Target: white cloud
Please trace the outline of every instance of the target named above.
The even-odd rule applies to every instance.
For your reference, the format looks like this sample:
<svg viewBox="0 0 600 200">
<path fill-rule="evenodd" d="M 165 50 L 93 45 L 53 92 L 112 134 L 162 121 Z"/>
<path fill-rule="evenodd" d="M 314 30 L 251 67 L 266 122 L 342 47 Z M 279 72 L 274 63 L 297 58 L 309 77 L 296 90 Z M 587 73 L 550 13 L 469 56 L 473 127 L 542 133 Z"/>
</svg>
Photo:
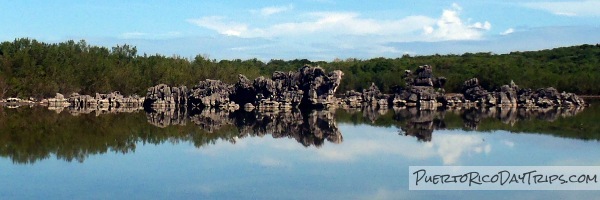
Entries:
<svg viewBox="0 0 600 200">
<path fill-rule="evenodd" d="M 444 10 L 442 16 L 438 19 L 425 16 L 408 16 L 397 19 L 380 19 L 366 18 L 355 12 L 314 12 L 298 16 L 302 19 L 297 22 L 286 22 L 269 25 L 262 27 L 252 27 L 248 24 L 230 21 L 225 21 L 224 17 L 205 17 L 198 19 L 191 19 L 187 21 L 198 26 L 216 31 L 221 34 L 246 38 L 287 38 L 300 36 L 307 40 L 320 40 L 314 38 L 321 38 L 321 40 L 327 40 L 341 36 L 378 37 L 381 42 L 437 41 L 444 40 L 468 40 L 481 39 L 484 32 L 491 29 L 491 23 L 487 21 L 465 24 L 459 16 L 461 9 L 457 4 L 453 4 L 451 9 Z M 286 10 L 279 7 L 269 7 L 269 9 L 263 9 L 264 14 L 272 14 Z"/>
<path fill-rule="evenodd" d="M 500 35 L 508 35 L 514 33 L 515 30 L 512 28 L 508 28 L 508 29 L 500 33 Z"/>
<path fill-rule="evenodd" d="M 460 17 L 460 11 L 462 11 L 461 7 L 454 2 L 451 9 L 445 9 L 440 17 L 435 24 L 436 25 L 425 26 L 424 30 L 424 34 L 431 37 L 431 40 L 474 40 L 481 39 L 484 32 L 491 29 L 491 23 L 487 21 L 483 22 L 476 22 L 472 24 L 465 24 Z"/>
<path fill-rule="evenodd" d="M 552 13 L 556 15 L 567 16 L 573 17 L 574 16 L 600 16 L 600 0 L 587 0 L 585 1 L 574 1 L 552 2 L 538 2 L 524 3 L 523 5 L 530 8 L 542 10 Z"/>
<path fill-rule="evenodd" d="M 285 6 L 276 6 L 266 7 L 259 10 L 253 10 L 250 12 L 257 13 L 258 13 L 263 16 L 268 16 L 288 11 L 293 9 L 294 8 L 292 4 Z"/>
<path fill-rule="evenodd" d="M 321 36 L 344 35 L 395 35 L 403 33 L 413 32 L 422 29 L 423 24 L 430 24 L 435 21 L 430 18 L 422 16 L 411 16 L 396 20 L 377 20 L 365 18 L 361 18 L 358 13 L 346 12 L 317 12 L 304 15 L 307 19 L 301 22 L 289 22 L 276 24 L 261 28 L 255 28 L 249 29 L 249 25 L 235 22 L 225 22 L 222 17 L 205 17 L 198 19 L 187 20 L 196 25 L 209 29 L 214 30 L 222 34 L 249 38 L 264 37 L 266 38 L 300 36 L 304 35 L 317 34 Z"/>
<path fill-rule="evenodd" d="M 186 20 L 192 24 L 213 31 L 231 40 L 235 38 L 249 40 L 260 40 L 260 42 L 248 44 L 236 44 L 232 41 L 225 49 L 236 54 L 269 59 L 285 54 L 289 58 L 308 57 L 312 59 L 329 60 L 338 57 L 359 57 L 363 58 L 378 57 L 390 57 L 402 55 L 406 51 L 414 52 L 414 50 L 390 45 L 401 43 L 420 42 L 431 42 L 465 40 L 483 40 L 485 32 L 491 30 L 492 25 L 489 21 L 473 20 L 461 17 L 462 8 L 457 4 L 452 4 L 437 17 L 417 15 L 383 18 L 369 17 L 357 12 L 345 12 L 341 11 L 327 12 L 293 13 L 295 14 L 283 13 L 282 9 L 264 9 L 264 14 L 279 13 L 276 19 L 256 17 L 247 19 L 243 18 L 228 18 L 224 16 L 209 16 Z M 254 10 L 254 14 L 261 15 L 260 10 Z M 288 6 L 288 10 L 293 7 Z"/>
<path fill-rule="evenodd" d="M 487 21 L 483 22 L 485 23 L 477 22 L 469 26 L 469 28 L 479 29 L 482 30 L 486 30 L 486 31 L 491 29 L 491 24 Z"/>
</svg>

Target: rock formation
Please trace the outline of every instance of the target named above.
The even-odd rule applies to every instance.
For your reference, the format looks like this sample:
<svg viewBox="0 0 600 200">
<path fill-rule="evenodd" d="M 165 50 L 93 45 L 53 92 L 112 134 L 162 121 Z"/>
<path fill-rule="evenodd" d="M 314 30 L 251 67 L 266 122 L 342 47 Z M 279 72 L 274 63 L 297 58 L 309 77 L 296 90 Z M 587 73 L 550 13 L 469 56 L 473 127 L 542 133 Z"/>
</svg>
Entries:
<svg viewBox="0 0 600 200">
<path fill-rule="evenodd" d="M 230 85 L 217 80 L 209 80 L 201 81 L 189 91 L 184 86 L 180 87 L 172 87 L 162 84 L 149 88 L 146 97 L 145 107 L 172 107 L 176 106 L 203 107 L 227 109 L 237 110 L 241 106 L 250 109 L 256 108 L 260 110 L 284 110 L 299 107 L 301 104 L 308 108 L 326 108 L 337 104 L 337 100 L 334 95 L 341 81 L 343 74 L 340 70 L 336 70 L 328 74 L 320 67 L 314 67 L 306 65 L 295 72 L 274 72 L 271 79 L 259 77 L 251 81 L 243 75 L 239 75 L 238 81 L 235 85 Z"/>
<path fill-rule="evenodd" d="M 398 106 L 417 107 L 424 109 L 435 109 L 443 104 L 439 100 L 443 99 L 444 93 L 443 87 L 444 87 L 446 80 L 444 77 L 434 77 L 433 74 L 432 67 L 428 65 L 424 65 L 417 68 L 413 74 L 410 70 L 406 70 L 404 76 L 406 86 L 406 89 L 395 89 L 393 98 L 391 99 L 392 105 Z"/>
<path fill-rule="evenodd" d="M 511 81 L 510 85 L 504 85 L 497 91 L 491 92 L 487 91 L 480 86 L 477 77 L 464 82 L 463 87 L 463 92 L 466 103 L 473 102 L 477 105 L 486 106 L 515 107 L 543 108 L 546 107 L 562 107 L 585 106 L 585 102 L 575 94 L 564 92 L 560 93 L 555 89 L 551 87 L 547 88 L 542 88 L 535 91 L 528 88 L 519 89 L 515 83 Z"/>
<path fill-rule="evenodd" d="M 116 91 L 111 93 L 105 94 L 96 93 L 95 97 L 88 95 L 81 95 L 77 93 L 73 93 L 67 98 L 63 95 L 58 92 L 54 98 L 45 99 L 40 102 L 41 104 L 46 105 L 54 110 L 60 111 L 64 110 L 62 108 L 70 107 L 69 111 L 70 110 L 108 110 L 112 109 L 131 110 L 128 108 L 141 108 L 145 99 L 136 95 L 128 96 L 123 96 L 120 92 Z M 86 111 L 82 111 L 82 112 L 86 113 Z"/>
<path fill-rule="evenodd" d="M 354 108 L 358 108 L 362 107 L 363 101 L 364 103 L 363 97 L 363 93 L 357 92 L 353 90 L 351 90 L 345 92 L 342 98 L 340 98 L 339 103 L 340 105 L 341 103 L 342 107 Z"/>
<path fill-rule="evenodd" d="M 160 84 L 155 86 L 148 88 L 144 103 L 144 107 L 168 107 L 185 106 L 187 105 L 188 93 L 189 92 L 186 86 L 176 87 L 171 87 L 165 84 Z"/>
<path fill-rule="evenodd" d="M 252 81 L 240 74 L 237 82 L 233 86 L 217 80 L 209 80 L 201 81 L 189 91 L 185 86 L 179 87 L 172 87 L 162 84 L 149 88 L 144 102 L 145 107 L 162 107 L 189 106 L 188 110 L 195 107 L 237 110 L 240 106 L 249 111 L 255 109 L 262 111 L 287 110 L 300 107 L 311 108 L 329 108 L 339 105 L 346 108 L 353 108 L 369 106 L 382 109 L 392 106 L 407 107 L 416 107 L 427 110 L 433 110 L 443 106 L 448 107 L 497 106 L 504 107 L 559 107 L 582 106 L 586 103 L 577 96 L 571 93 L 560 93 L 552 88 L 546 88 L 535 91 L 528 89 L 521 89 L 513 82 L 494 91 L 487 91 L 480 84 L 477 78 L 470 79 L 465 81 L 460 94 L 445 94 L 444 86 L 447 78 L 433 76 L 432 66 L 426 65 L 420 66 L 413 72 L 407 69 L 403 76 L 405 83 L 405 88 L 397 86 L 390 88 L 393 94 L 384 94 L 374 83 L 360 93 L 355 91 L 348 91 L 340 98 L 335 98 L 335 92 L 340 84 L 343 74 L 339 69 L 327 74 L 322 68 L 307 65 L 294 72 L 274 72 L 271 79 L 260 76 Z"/>
<path fill-rule="evenodd" d="M 336 104 L 335 92 L 340 84 L 343 74 L 343 72 L 339 70 L 336 70 L 325 75 L 325 71 L 319 67 L 311 67 L 307 65 L 299 69 L 298 79 L 299 79 L 298 85 L 300 89 L 304 92 L 302 103 L 309 107 L 325 108 L 330 107 Z"/>
<path fill-rule="evenodd" d="M 368 105 L 376 107 L 387 108 L 388 106 L 388 101 L 389 95 L 385 94 L 383 94 L 375 84 L 376 83 L 371 83 L 371 85 L 368 89 L 364 89 L 362 93 L 362 100 Z"/>
<path fill-rule="evenodd" d="M 201 81 L 196 85 L 192 88 L 188 96 L 188 101 L 191 107 L 210 108 L 216 108 L 232 110 L 236 110 L 240 107 L 236 103 L 230 100 L 230 96 L 233 91 L 233 86 L 222 82 L 219 80 L 212 80 L 208 79 L 204 81 Z"/>
</svg>

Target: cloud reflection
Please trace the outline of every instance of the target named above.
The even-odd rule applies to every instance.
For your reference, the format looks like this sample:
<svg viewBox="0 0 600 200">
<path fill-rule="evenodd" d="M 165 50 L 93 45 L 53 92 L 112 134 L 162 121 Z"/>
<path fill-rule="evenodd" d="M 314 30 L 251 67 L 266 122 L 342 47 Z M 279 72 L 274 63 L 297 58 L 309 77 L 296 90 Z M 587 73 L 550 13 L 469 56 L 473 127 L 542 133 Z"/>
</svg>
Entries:
<svg viewBox="0 0 600 200">
<path fill-rule="evenodd" d="M 423 160 L 433 158 L 440 158 L 444 165 L 449 165 L 460 164 L 462 159 L 466 156 L 487 155 L 492 151 L 492 144 L 486 142 L 481 134 L 470 134 L 457 131 L 440 131 L 435 140 L 428 142 L 420 142 L 411 137 L 397 137 L 395 128 L 386 128 L 363 126 L 344 125 L 340 126 L 345 135 L 352 138 L 338 145 L 327 145 L 320 148 L 304 148 L 296 144 L 291 140 L 277 140 L 277 142 L 266 142 L 262 144 L 274 149 L 290 152 L 303 150 L 312 156 L 303 157 L 307 160 L 321 162 L 356 162 L 362 159 L 369 158 L 373 158 L 373 155 L 386 155 L 399 156 L 406 159 L 415 160 Z"/>
</svg>

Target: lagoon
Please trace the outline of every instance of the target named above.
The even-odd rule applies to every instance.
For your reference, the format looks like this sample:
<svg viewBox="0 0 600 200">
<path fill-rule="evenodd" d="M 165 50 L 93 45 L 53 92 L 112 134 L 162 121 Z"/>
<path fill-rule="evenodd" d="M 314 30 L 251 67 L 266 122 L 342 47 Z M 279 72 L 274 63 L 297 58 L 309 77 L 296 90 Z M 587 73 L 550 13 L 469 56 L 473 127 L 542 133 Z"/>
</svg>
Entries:
<svg viewBox="0 0 600 200">
<path fill-rule="evenodd" d="M 591 106 L 582 110 L 531 112 L 515 110 L 471 110 L 434 112 L 400 109 L 383 111 L 373 110 L 300 111 L 286 114 L 276 113 L 227 113 L 212 111 L 155 111 L 149 114 L 141 110 L 128 113 L 93 112 L 88 114 L 65 110 L 58 113 L 43 107 L 3 108 L 0 115 L 0 194 L 3 199 L 405 199 L 443 198 L 448 199 L 504 199 L 508 198 L 529 199 L 589 199 L 600 195 L 600 191 L 408 191 L 408 166 L 600 166 L 600 153 L 599 131 L 600 107 L 593 101 Z"/>
</svg>

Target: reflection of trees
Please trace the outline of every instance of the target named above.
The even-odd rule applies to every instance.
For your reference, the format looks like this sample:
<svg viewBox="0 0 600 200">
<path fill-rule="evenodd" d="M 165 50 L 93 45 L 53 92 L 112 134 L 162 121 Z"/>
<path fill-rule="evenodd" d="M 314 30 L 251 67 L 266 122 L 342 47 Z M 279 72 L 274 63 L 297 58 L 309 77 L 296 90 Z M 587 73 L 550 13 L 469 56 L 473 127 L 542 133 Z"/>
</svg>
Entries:
<svg viewBox="0 0 600 200">
<path fill-rule="evenodd" d="M 0 116 L 8 116 L 0 118 L 0 156 L 11 158 L 16 163 L 31 163 L 54 156 L 65 161 L 77 161 L 82 162 L 90 155 L 112 152 L 119 153 L 127 153 L 135 151 L 136 144 L 140 143 L 147 144 L 161 144 L 167 142 L 175 143 L 182 142 L 191 142 L 197 147 L 214 143 L 218 140 L 232 141 L 238 135 L 235 129 L 225 127 L 214 133 L 208 133 L 194 125 L 170 126 L 160 128 L 148 125 L 146 116 L 142 113 L 122 113 L 106 114 L 97 116 L 93 114 L 80 114 L 75 117 L 66 112 L 58 114 L 42 107 L 35 107 L 31 108 L 7 109 Z"/>
</svg>

